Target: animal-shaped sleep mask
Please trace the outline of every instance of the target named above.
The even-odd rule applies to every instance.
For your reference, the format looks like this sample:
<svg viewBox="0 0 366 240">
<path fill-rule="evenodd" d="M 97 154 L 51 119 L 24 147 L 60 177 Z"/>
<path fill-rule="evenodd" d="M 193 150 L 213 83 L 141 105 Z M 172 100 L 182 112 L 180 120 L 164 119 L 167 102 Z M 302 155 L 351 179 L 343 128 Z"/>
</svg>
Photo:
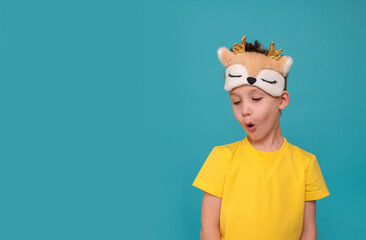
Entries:
<svg viewBox="0 0 366 240">
<path fill-rule="evenodd" d="M 233 51 L 231 51 L 225 47 L 220 47 L 217 52 L 220 61 L 226 69 L 225 74 L 225 83 L 224 88 L 226 91 L 230 91 L 234 88 L 243 85 L 253 85 L 273 96 L 280 96 L 285 88 L 285 78 L 293 63 L 293 59 L 288 56 L 283 56 L 279 55 L 282 51 L 282 49 L 275 50 L 274 46 L 274 42 L 271 42 L 268 55 L 255 52 L 245 52 L 245 36 L 243 36 L 241 40 L 241 44 L 234 44 Z"/>
</svg>

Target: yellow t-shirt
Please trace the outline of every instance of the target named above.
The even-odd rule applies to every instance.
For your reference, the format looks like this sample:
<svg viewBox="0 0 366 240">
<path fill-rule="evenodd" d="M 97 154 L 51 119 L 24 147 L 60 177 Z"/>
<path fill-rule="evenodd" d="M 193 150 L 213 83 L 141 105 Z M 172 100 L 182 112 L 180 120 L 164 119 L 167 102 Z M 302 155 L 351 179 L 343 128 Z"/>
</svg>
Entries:
<svg viewBox="0 0 366 240">
<path fill-rule="evenodd" d="M 323 198 L 330 195 L 317 160 L 314 155 L 291 144 L 284 137 L 284 142 L 279 150 L 271 152 L 258 151 L 252 146 L 247 137 L 243 139 L 226 145 L 217 146 L 213 148 L 195 179 L 192 185 L 204 191 L 221 198 L 220 222 L 221 240 L 299 240 L 302 232 L 304 208 L 304 202 Z"/>
</svg>

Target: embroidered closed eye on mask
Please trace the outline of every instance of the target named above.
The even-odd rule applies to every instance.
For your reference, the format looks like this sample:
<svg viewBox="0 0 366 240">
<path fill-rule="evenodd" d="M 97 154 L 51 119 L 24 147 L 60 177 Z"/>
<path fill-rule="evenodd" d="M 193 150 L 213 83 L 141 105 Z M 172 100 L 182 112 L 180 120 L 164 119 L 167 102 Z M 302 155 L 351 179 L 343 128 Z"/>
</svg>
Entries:
<svg viewBox="0 0 366 240">
<path fill-rule="evenodd" d="M 282 51 L 282 49 L 275 50 L 274 46 L 274 42 L 271 42 L 268 55 L 255 52 L 245 52 L 245 36 L 243 36 L 241 40 L 241 44 L 234 44 L 233 51 L 231 51 L 225 47 L 220 47 L 217 52 L 219 60 L 226 69 L 225 74 L 225 82 L 224 89 L 230 92 L 233 88 L 244 85 L 252 85 L 261 89 L 271 95 L 276 97 L 281 95 L 285 87 L 285 78 L 293 63 L 293 59 L 288 56 L 283 56 L 279 55 Z"/>
</svg>

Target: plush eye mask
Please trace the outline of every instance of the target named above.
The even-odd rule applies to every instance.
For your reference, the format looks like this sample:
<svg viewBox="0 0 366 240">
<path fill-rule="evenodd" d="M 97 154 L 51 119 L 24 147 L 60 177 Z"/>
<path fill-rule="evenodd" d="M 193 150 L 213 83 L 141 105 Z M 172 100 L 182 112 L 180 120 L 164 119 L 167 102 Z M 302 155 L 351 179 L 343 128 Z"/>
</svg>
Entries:
<svg viewBox="0 0 366 240">
<path fill-rule="evenodd" d="M 226 69 L 225 74 L 225 83 L 224 88 L 226 91 L 230 91 L 234 88 L 243 85 L 251 85 L 256 86 L 271 95 L 276 97 L 281 95 L 285 87 L 285 78 L 293 63 L 292 57 L 279 55 L 283 49 L 275 50 L 274 46 L 274 42 L 271 42 L 268 55 L 255 52 L 245 52 L 245 36 L 243 36 L 241 40 L 241 44 L 234 44 L 233 52 L 225 47 L 220 47 L 217 52 L 220 61 Z"/>
</svg>

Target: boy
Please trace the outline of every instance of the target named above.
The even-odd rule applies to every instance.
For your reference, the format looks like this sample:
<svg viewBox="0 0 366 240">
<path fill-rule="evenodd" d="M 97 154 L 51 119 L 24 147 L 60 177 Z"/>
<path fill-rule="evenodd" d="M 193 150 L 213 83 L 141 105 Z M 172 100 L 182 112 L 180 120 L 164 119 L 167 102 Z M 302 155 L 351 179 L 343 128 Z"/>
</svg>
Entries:
<svg viewBox="0 0 366 240">
<path fill-rule="evenodd" d="M 280 127 L 280 118 L 281 112 L 289 103 L 290 98 L 286 88 L 287 75 L 293 62 L 291 57 L 278 55 L 283 49 L 275 50 L 273 41 L 269 51 L 261 48 L 257 40 L 254 45 L 250 43 L 245 43 L 245 36 L 243 36 L 241 44 L 235 44 L 231 51 L 224 47 L 218 48 L 218 57 L 220 61 L 226 68 L 224 89 L 228 91 L 232 105 L 234 116 L 247 133 L 246 137 L 239 141 L 224 145 L 214 147 L 202 167 L 192 185 L 204 191 L 202 205 L 201 228 L 201 240 L 295 240 L 316 239 L 316 226 L 315 222 L 316 200 L 326 197 L 330 194 L 325 182 L 317 160 L 314 155 L 291 144 L 282 135 Z"/>
</svg>

